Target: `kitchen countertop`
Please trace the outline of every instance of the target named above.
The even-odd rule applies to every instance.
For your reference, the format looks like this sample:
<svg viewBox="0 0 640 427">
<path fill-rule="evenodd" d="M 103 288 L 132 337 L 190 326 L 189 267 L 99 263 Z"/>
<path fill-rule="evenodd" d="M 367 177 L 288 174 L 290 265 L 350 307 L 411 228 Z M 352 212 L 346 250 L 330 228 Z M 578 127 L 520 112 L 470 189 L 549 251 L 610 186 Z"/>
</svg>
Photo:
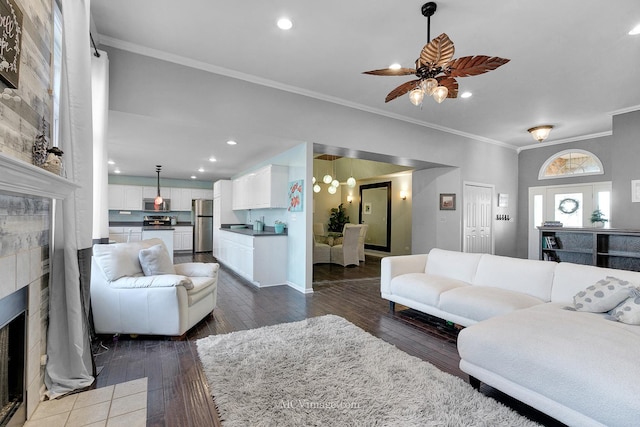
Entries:
<svg viewBox="0 0 640 427">
<path fill-rule="evenodd" d="M 168 225 L 170 226 L 160 225 L 155 225 L 151 226 L 143 226 L 142 229 L 144 231 L 162 231 L 160 230 L 172 231 L 174 230 L 174 226 Z"/>
<path fill-rule="evenodd" d="M 245 228 L 233 229 L 223 225 L 219 230 L 235 233 L 254 237 L 271 236 L 287 236 L 287 231 L 286 227 L 284 233 L 275 233 L 274 227 L 265 226 L 265 231 L 254 231 L 251 227 Z"/>
<path fill-rule="evenodd" d="M 116 222 L 111 221 L 113 222 L 109 222 L 109 227 L 143 227 L 143 223 L 139 221 Z M 177 224 L 170 226 L 173 227 L 179 227 L 184 226 L 193 227 L 193 224 L 190 222 L 177 222 Z"/>
</svg>

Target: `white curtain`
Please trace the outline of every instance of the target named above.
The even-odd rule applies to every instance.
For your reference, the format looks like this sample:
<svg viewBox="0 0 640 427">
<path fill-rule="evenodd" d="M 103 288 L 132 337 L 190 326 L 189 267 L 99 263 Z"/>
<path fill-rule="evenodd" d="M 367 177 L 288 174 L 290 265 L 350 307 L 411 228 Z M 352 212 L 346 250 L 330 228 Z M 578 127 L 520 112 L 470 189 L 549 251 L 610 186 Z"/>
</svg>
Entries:
<svg viewBox="0 0 640 427">
<path fill-rule="evenodd" d="M 82 186 L 61 203 L 55 203 L 53 249 L 49 295 L 50 302 L 47 347 L 48 360 L 45 372 L 46 393 L 51 398 L 90 386 L 93 382 L 93 360 L 87 319 L 84 311 L 81 287 L 81 276 L 87 276 L 79 261 L 79 253 L 90 251 L 92 244 L 92 164 L 92 144 L 91 61 L 89 32 L 90 0 L 62 0 L 63 30 L 62 74 L 60 95 L 60 147 L 64 152 L 63 161 L 67 179 Z"/>
<path fill-rule="evenodd" d="M 93 238 L 95 242 L 101 241 L 105 244 L 108 240 L 108 171 L 107 136 L 109 92 L 109 60 L 106 52 L 99 50 L 99 57 L 94 55 L 93 49 L 91 58 L 92 68 L 92 73 L 91 77 L 92 89 L 93 137 L 93 222 Z"/>
</svg>

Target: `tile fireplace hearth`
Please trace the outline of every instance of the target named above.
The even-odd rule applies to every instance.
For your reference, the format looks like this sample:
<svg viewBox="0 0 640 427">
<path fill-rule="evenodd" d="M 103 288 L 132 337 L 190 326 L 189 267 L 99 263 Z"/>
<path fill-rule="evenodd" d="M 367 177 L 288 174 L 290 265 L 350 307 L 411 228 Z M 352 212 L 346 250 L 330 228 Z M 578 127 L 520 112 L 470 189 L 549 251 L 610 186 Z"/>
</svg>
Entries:
<svg viewBox="0 0 640 427">
<path fill-rule="evenodd" d="M 24 404 L 16 415 L 22 417 L 22 421 L 29 418 L 37 408 L 44 390 L 44 368 L 40 362 L 47 352 L 46 333 L 48 316 L 49 294 L 50 245 L 52 229 L 52 209 L 55 200 L 63 199 L 78 186 L 61 177 L 29 164 L 0 153 L 0 306 L 3 313 L 8 305 L 13 305 L 12 310 L 24 313 L 24 325 L 15 329 L 20 330 L 22 343 L 18 339 L 9 344 L 13 352 L 15 345 L 25 347 L 22 380 Z M 13 303 L 22 298 L 22 307 Z M 9 316 L 11 321 L 17 314 Z"/>
</svg>

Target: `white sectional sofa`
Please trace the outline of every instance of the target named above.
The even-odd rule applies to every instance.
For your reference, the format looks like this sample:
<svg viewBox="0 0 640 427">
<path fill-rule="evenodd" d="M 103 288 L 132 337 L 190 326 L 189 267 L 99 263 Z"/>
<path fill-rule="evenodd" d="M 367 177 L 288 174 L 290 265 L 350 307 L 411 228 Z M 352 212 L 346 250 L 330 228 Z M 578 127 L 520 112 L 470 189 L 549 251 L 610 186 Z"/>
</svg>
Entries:
<svg viewBox="0 0 640 427">
<path fill-rule="evenodd" d="M 382 259 L 381 278 L 381 296 L 389 300 L 392 308 L 398 303 L 464 326 L 458 337 L 458 348 L 461 359 L 460 368 L 470 375 L 472 384 L 477 387 L 483 382 L 569 425 L 582 426 L 640 426 L 640 325 L 631 325 L 611 320 L 607 314 L 568 310 L 574 307 L 574 296 L 600 280 L 612 276 L 640 286 L 640 273 L 573 264 L 520 259 L 484 254 L 471 254 L 433 249 L 429 254 L 388 257 Z"/>
</svg>

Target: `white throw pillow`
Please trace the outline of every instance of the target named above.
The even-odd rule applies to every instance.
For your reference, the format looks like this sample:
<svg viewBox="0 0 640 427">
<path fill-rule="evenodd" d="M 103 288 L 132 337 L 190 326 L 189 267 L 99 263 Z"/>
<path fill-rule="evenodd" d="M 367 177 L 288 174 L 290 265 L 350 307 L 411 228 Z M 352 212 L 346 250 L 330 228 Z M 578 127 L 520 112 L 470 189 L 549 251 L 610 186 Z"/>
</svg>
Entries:
<svg viewBox="0 0 640 427">
<path fill-rule="evenodd" d="M 605 279 L 600 280 L 594 284 L 579 292 L 573 297 L 575 309 L 579 311 L 602 313 L 611 310 L 631 296 L 634 289 L 631 283 L 608 275 Z"/>
<path fill-rule="evenodd" d="M 640 290 L 634 288 L 633 295 L 629 297 L 609 312 L 611 316 L 620 322 L 633 325 L 640 325 Z"/>
<path fill-rule="evenodd" d="M 114 244 L 96 244 L 93 248 L 93 256 L 97 264 L 101 269 L 108 280 L 113 281 L 125 276 L 134 276 L 142 272 L 138 256 L 139 246 L 126 243 L 118 243 Z"/>
<path fill-rule="evenodd" d="M 157 244 L 145 249 L 140 250 L 139 255 L 139 260 L 145 276 L 149 276 L 167 274 L 175 274 L 175 270 L 167 249 L 163 244 Z"/>
</svg>

